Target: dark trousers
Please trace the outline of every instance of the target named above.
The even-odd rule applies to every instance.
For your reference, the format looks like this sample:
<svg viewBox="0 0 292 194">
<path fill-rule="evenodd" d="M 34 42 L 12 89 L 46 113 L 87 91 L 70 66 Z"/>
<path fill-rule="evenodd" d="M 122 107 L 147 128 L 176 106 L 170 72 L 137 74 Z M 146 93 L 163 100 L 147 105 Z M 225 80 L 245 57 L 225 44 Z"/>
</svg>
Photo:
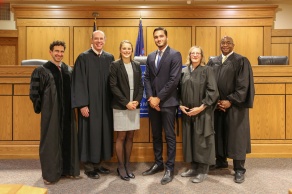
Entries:
<svg viewBox="0 0 292 194">
<path fill-rule="evenodd" d="M 244 173 L 246 172 L 246 170 L 244 166 L 245 164 L 245 160 L 234 160 L 233 158 L 233 167 L 234 171 L 236 171 Z M 228 164 L 227 159 L 228 158 L 218 157 L 216 159 L 216 165 L 223 166 L 221 165 Z"/>
<path fill-rule="evenodd" d="M 246 171 L 245 167 L 244 169 L 245 160 L 233 160 L 233 168 L 235 172 L 238 172 L 245 173 Z"/>
<path fill-rule="evenodd" d="M 173 107 L 163 107 L 159 108 L 162 110 L 158 111 L 150 107 L 149 108 L 149 117 L 151 122 L 152 134 L 153 142 L 153 146 L 155 157 L 155 162 L 158 166 L 163 164 L 163 158 L 162 156 L 163 150 L 162 129 L 164 129 L 166 142 L 167 144 L 167 160 L 165 164 L 166 169 L 173 171 L 174 170 L 174 166 L 176 153 L 176 137 L 174 129 L 175 123 L 176 108 L 175 106 Z"/>
<path fill-rule="evenodd" d="M 85 162 L 83 162 L 84 171 L 87 172 L 93 171 L 99 167 L 100 163 Z"/>
</svg>

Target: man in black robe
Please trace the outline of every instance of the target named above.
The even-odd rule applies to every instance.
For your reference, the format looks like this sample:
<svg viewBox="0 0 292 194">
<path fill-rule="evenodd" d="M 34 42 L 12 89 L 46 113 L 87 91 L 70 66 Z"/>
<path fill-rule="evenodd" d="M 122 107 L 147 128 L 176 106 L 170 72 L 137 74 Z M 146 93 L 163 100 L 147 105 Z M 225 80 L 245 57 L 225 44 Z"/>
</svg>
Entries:
<svg viewBox="0 0 292 194">
<path fill-rule="evenodd" d="M 92 48 L 80 54 L 76 60 L 72 76 L 72 108 L 78 108 L 78 125 L 79 147 L 80 159 L 84 166 L 85 174 L 90 178 L 96 179 L 100 177 L 98 173 L 108 174 L 110 171 L 100 165 L 101 161 L 111 159 L 113 150 L 113 115 L 111 105 L 111 92 L 108 80 L 110 63 L 115 60 L 113 55 L 103 50 L 103 47 L 105 43 L 105 36 L 104 32 L 98 30 L 93 32 L 92 37 Z"/>
<path fill-rule="evenodd" d="M 227 158 L 233 159 L 233 168 L 235 172 L 234 180 L 236 183 L 240 183 L 244 182 L 246 169 L 244 167 L 246 156 L 246 154 L 251 152 L 250 130 L 249 117 L 249 108 L 252 108 L 255 92 L 254 88 L 253 73 L 249 60 L 245 57 L 233 52 L 234 45 L 233 40 L 231 37 L 226 36 L 221 39 L 220 46 L 222 53 L 223 54 L 210 60 L 207 65 L 213 68 L 217 82 L 220 96 L 218 103 L 218 108 L 215 112 L 215 121 L 214 119 L 216 150 L 216 168 L 227 168 L 228 166 Z"/>
<path fill-rule="evenodd" d="M 79 178 L 80 173 L 78 156 L 77 133 L 74 111 L 71 107 L 71 75 L 72 69 L 67 65 L 62 62 L 66 46 L 63 41 L 55 41 L 50 44 L 50 54 L 52 59 L 43 65 L 36 68 L 31 75 L 30 92 L 30 98 L 33 103 L 34 110 L 37 114 L 41 113 L 41 132 L 39 152 L 43 178 L 45 184 L 49 184 L 57 182 L 60 178 L 62 176 L 73 178 Z"/>
</svg>

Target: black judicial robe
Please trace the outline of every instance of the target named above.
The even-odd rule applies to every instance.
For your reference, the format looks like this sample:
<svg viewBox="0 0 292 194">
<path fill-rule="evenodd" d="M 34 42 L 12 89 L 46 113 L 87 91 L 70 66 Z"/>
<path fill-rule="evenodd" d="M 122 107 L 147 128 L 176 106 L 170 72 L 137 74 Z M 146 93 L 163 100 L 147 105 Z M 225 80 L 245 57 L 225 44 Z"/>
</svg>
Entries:
<svg viewBox="0 0 292 194">
<path fill-rule="evenodd" d="M 91 48 L 78 56 L 75 63 L 72 75 L 72 108 L 81 108 L 87 106 L 89 107 L 89 118 L 83 117 L 78 109 L 78 126 L 79 148 L 80 158 L 82 162 L 87 162 L 98 163 L 103 160 L 107 160 L 111 159 L 113 151 L 113 115 L 111 105 L 112 96 L 109 83 L 109 71 L 111 62 L 115 60 L 112 54 L 103 51 L 99 57 Z"/>
<path fill-rule="evenodd" d="M 214 126 L 214 112 L 217 102 L 219 95 L 215 78 L 214 74 L 211 68 L 207 66 L 199 66 L 191 72 L 190 66 L 186 66 L 188 67 L 183 68 L 179 88 L 180 100 L 180 104 L 189 108 L 200 107 L 203 103 L 207 106 L 204 111 L 195 116 L 190 117 L 183 113 L 182 112 L 183 153 L 185 162 L 195 162 L 207 164 L 211 165 L 215 163 L 215 142 L 214 133 L 215 135 Z"/>
<path fill-rule="evenodd" d="M 40 140 L 39 153 L 42 171 L 42 175 L 44 179 L 50 182 L 57 182 L 62 175 L 78 176 L 80 173 L 79 165 L 77 133 L 74 111 L 71 107 L 71 75 L 72 69 L 65 64 L 61 64 L 61 73 L 56 65 L 49 61 L 47 63 L 36 68 L 32 73 L 30 87 L 30 98 L 33 103 L 35 113 L 41 113 L 41 135 Z"/>
<path fill-rule="evenodd" d="M 249 113 L 249 108 L 252 108 L 255 93 L 252 68 L 248 59 L 236 53 L 232 53 L 222 65 L 222 55 L 210 60 L 207 65 L 211 67 L 214 71 L 218 87 L 220 98 L 220 100 L 228 100 L 232 102 L 231 106 L 226 112 L 215 110 L 215 123 L 214 125 L 216 134 L 216 155 L 218 156 L 231 158 L 237 160 L 245 160 L 246 154 L 251 152 L 250 132 Z"/>
</svg>

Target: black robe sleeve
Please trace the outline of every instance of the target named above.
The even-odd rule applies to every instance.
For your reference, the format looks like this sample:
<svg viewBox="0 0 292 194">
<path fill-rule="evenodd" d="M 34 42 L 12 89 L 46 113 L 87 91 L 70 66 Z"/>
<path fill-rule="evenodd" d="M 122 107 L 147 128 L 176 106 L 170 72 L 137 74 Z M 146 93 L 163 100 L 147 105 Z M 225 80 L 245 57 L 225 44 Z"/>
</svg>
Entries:
<svg viewBox="0 0 292 194">
<path fill-rule="evenodd" d="M 84 58 L 83 54 L 80 54 L 76 60 L 72 74 L 72 108 L 76 108 L 88 106 L 89 104 L 88 81 L 87 72 L 87 65 L 85 61 L 85 56 Z"/>
<path fill-rule="evenodd" d="M 47 83 L 48 83 L 48 79 L 49 79 L 45 73 L 45 72 L 42 66 L 40 66 L 33 71 L 31 76 L 30 89 L 29 95 L 31 100 L 33 104 L 34 112 L 38 114 L 41 112 L 42 102 L 42 96 L 44 92 L 44 89 Z"/>
<path fill-rule="evenodd" d="M 249 61 L 246 57 L 241 57 L 243 58 L 237 59 L 237 60 L 237 64 L 238 62 L 240 67 L 237 73 L 236 82 L 236 86 L 234 92 L 228 95 L 227 97 L 231 102 L 236 104 L 241 107 L 250 108 L 253 106 L 253 102 L 255 91 L 254 86 L 253 75 L 251 65 Z M 235 63 L 236 63 L 236 62 L 232 62 Z"/>
</svg>

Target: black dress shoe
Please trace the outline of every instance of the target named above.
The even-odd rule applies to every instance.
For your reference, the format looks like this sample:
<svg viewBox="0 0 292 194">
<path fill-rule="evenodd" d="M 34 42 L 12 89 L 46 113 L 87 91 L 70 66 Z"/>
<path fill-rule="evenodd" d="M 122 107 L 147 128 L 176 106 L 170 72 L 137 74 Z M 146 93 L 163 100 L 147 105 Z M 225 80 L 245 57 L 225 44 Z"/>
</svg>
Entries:
<svg viewBox="0 0 292 194">
<path fill-rule="evenodd" d="M 83 172 L 89 177 L 87 178 L 95 179 L 99 179 L 100 177 L 98 173 L 94 171 L 86 171 L 88 172 Z"/>
<path fill-rule="evenodd" d="M 120 173 L 119 168 L 117 168 L 117 172 L 120 177 L 122 180 L 129 181 L 131 179 L 126 175 L 127 176 L 122 176 Z"/>
<path fill-rule="evenodd" d="M 142 173 L 143 176 L 150 175 L 160 172 L 164 171 L 164 165 L 163 164 L 159 166 L 156 164 L 154 164 L 151 168 Z"/>
<path fill-rule="evenodd" d="M 223 164 L 210 165 L 209 167 L 209 170 L 221 169 L 228 168 L 228 163 L 225 163 Z"/>
<path fill-rule="evenodd" d="M 235 173 L 234 178 L 234 182 L 237 183 L 243 183 L 245 180 L 245 176 L 243 172 L 238 171 L 236 172 Z"/>
<path fill-rule="evenodd" d="M 102 174 L 109 174 L 110 172 L 110 170 L 102 166 L 97 167 L 99 168 L 94 169 L 95 172 Z"/>
<path fill-rule="evenodd" d="M 164 175 L 162 179 L 161 180 L 161 184 L 164 185 L 172 181 L 173 179 L 173 171 L 169 170 L 166 170 Z"/>
</svg>

